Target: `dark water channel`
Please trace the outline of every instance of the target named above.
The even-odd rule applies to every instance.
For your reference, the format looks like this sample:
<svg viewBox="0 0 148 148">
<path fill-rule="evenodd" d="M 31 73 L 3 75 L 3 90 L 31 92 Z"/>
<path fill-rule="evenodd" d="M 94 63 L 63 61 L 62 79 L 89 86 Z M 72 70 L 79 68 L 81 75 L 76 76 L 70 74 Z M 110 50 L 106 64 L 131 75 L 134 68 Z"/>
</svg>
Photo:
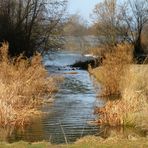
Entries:
<svg viewBox="0 0 148 148">
<path fill-rule="evenodd" d="M 93 84 L 92 80 L 89 75 L 87 71 L 77 69 L 73 70 L 68 67 L 65 67 L 65 65 L 69 65 L 74 63 L 74 62 L 83 58 L 80 54 L 77 54 L 60 52 L 58 53 L 54 53 L 49 56 L 45 57 L 44 62 L 45 65 L 50 74 L 63 76 L 64 80 L 61 84 L 59 88 L 59 92 L 54 97 L 55 101 L 53 103 L 44 105 L 42 106 L 42 110 L 48 114 L 42 118 L 34 121 L 27 129 L 23 130 L 14 130 L 12 134 L 6 140 L 10 142 L 18 141 L 22 140 L 31 142 L 42 141 L 44 140 L 49 141 L 52 143 L 66 143 L 66 142 L 70 143 L 75 141 L 79 138 L 88 135 L 107 135 L 108 131 L 106 131 L 104 127 L 95 126 L 93 125 L 89 125 L 88 122 L 96 118 L 93 112 L 94 106 L 101 106 L 105 103 L 101 99 L 97 99 L 97 93 Z M 69 74 L 69 72 L 75 72 L 75 74 Z"/>
</svg>

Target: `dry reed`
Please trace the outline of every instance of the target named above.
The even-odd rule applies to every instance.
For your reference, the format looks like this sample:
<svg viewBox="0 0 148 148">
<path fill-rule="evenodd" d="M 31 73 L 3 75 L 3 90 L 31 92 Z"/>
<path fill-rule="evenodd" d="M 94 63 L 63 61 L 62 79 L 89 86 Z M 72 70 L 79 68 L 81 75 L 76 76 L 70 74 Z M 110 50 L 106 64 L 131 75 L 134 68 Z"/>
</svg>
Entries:
<svg viewBox="0 0 148 148">
<path fill-rule="evenodd" d="M 127 48 L 127 44 L 126 46 L 121 45 L 116 47 L 115 48 L 114 52 L 112 51 L 106 55 L 105 59 L 103 62 L 103 66 L 97 71 L 101 72 L 101 79 L 103 83 L 104 86 L 105 84 L 105 90 L 102 92 L 108 95 L 119 92 L 121 97 L 117 100 L 109 100 L 104 107 L 95 109 L 95 113 L 99 114 L 100 116 L 99 117 L 98 124 L 104 124 L 112 126 L 123 125 L 127 125 L 138 126 L 143 128 L 148 129 L 148 120 L 146 114 L 147 116 L 148 110 L 148 83 L 147 78 L 148 80 L 147 72 L 148 74 L 148 69 L 147 65 L 140 65 L 132 64 L 132 59 L 130 47 Z"/>
<path fill-rule="evenodd" d="M 132 48 L 130 45 L 126 44 L 120 44 L 115 47 L 112 47 L 108 49 L 105 49 L 109 51 L 105 53 L 102 63 L 102 65 L 96 72 L 95 70 L 95 74 L 99 80 L 102 84 L 102 96 L 115 95 L 120 93 L 119 86 L 120 80 L 122 75 L 123 75 L 125 67 L 133 62 L 133 55 Z"/>
<path fill-rule="evenodd" d="M 13 58 L 9 58 L 8 51 L 9 48 L 8 43 L 3 43 L 1 48 L 0 49 L 0 124 L 2 127 L 9 126 L 23 126 L 29 123 L 32 116 L 39 113 L 38 107 L 41 103 L 44 95 L 47 94 L 51 94 L 55 88 L 54 78 L 48 77 L 48 74 L 41 62 L 42 60 L 40 54 L 37 54 L 32 57 L 32 59 L 28 59 L 24 57 L 21 54 L 19 57 Z"/>
<path fill-rule="evenodd" d="M 104 107 L 100 108 L 96 108 L 95 113 L 100 114 L 100 119 L 98 120 L 98 124 L 104 124 L 113 126 L 122 125 L 130 125 L 140 127 L 144 129 L 148 129 L 148 121 L 147 117 L 148 109 L 148 93 L 147 95 L 148 88 L 148 84 L 147 80 L 148 76 L 147 77 L 148 70 L 147 66 L 132 65 L 128 67 L 125 74 L 120 82 L 121 96 L 122 97 L 120 100 L 108 101 Z"/>
</svg>

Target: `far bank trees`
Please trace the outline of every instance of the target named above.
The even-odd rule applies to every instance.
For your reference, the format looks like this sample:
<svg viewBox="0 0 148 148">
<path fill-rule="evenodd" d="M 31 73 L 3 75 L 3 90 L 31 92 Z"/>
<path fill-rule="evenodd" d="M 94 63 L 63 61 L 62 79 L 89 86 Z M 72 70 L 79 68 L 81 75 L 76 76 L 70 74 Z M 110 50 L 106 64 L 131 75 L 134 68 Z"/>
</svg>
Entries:
<svg viewBox="0 0 148 148">
<path fill-rule="evenodd" d="M 83 18 L 78 14 L 76 13 L 77 14 L 73 14 L 69 16 L 64 25 L 64 35 L 67 36 L 75 36 L 80 37 L 78 36 L 83 36 L 87 35 L 87 31 L 88 29 L 87 24 Z"/>
<path fill-rule="evenodd" d="M 41 52 L 42 52 L 46 49 L 52 48 L 59 45 L 58 38 L 60 34 L 62 29 L 62 25 L 66 8 L 67 1 L 65 0 L 0 0 L 0 42 L 4 41 L 8 41 L 10 45 L 10 50 L 9 52 L 11 56 L 15 56 L 23 52 L 26 56 L 30 56 L 37 50 Z"/>
<path fill-rule="evenodd" d="M 96 26 L 97 33 L 102 42 L 109 45 L 116 45 L 117 42 L 122 41 L 127 41 L 133 44 L 134 45 L 135 53 L 138 54 L 143 52 L 143 48 L 141 40 L 142 36 L 142 32 L 145 26 L 148 22 L 148 1 L 146 0 L 133 0 L 123 1 L 124 3 L 122 4 L 118 2 L 120 1 L 114 0 L 104 0 L 104 1 L 97 4 L 94 9 L 94 18 Z"/>
</svg>

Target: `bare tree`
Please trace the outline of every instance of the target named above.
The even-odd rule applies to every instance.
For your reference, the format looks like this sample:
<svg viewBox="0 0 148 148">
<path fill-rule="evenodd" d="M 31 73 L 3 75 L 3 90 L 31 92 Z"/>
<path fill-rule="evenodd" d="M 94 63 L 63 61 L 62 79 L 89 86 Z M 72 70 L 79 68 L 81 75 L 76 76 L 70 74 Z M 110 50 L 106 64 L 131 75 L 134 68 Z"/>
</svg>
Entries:
<svg viewBox="0 0 148 148">
<path fill-rule="evenodd" d="M 135 55 L 136 54 L 142 53 L 143 50 L 141 41 L 142 31 L 144 27 L 148 22 L 148 0 L 132 0 L 124 1 L 124 4 L 117 4 L 117 0 L 104 0 L 104 1 L 96 5 L 95 9 L 94 10 L 95 18 L 97 26 L 98 35 L 102 36 L 104 42 L 106 43 L 115 45 L 117 40 L 118 39 L 125 40 L 133 44 L 134 46 Z"/>
<path fill-rule="evenodd" d="M 122 24 L 122 18 L 120 9 L 117 6 L 117 1 L 115 0 L 104 0 L 104 1 L 99 3 L 95 6 L 94 13 L 94 17 L 96 26 L 99 39 L 102 39 L 103 43 L 106 43 L 111 45 L 115 45 L 118 39 L 118 37 L 124 34 L 125 34 L 124 28 Z"/>
<path fill-rule="evenodd" d="M 61 32 L 64 16 L 64 14 L 66 10 L 66 5 L 67 1 L 65 0 L 0 0 L 0 32 L 1 36 L 0 37 L 0 41 L 5 40 L 7 40 L 10 44 L 10 54 L 12 55 L 16 55 L 22 52 L 23 52 L 27 55 L 31 55 L 34 52 L 39 49 L 42 53 L 45 49 L 53 48 L 52 47 L 57 45 L 57 39 Z"/>
<path fill-rule="evenodd" d="M 78 37 L 86 35 L 87 31 L 87 25 L 85 21 L 80 15 L 76 13 L 77 14 L 70 15 L 65 23 L 64 28 L 64 33 L 65 35 L 74 36 L 78 36 Z"/>
<path fill-rule="evenodd" d="M 142 46 L 141 41 L 142 31 L 145 25 L 147 24 L 148 20 L 148 1 L 146 0 L 128 0 L 126 7 L 123 8 L 122 11 L 124 21 L 126 25 L 127 30 L 128 40 L 133 44 L 135 49 L 135 53 L 138 54 L 142 52 Z"/>
</svg>

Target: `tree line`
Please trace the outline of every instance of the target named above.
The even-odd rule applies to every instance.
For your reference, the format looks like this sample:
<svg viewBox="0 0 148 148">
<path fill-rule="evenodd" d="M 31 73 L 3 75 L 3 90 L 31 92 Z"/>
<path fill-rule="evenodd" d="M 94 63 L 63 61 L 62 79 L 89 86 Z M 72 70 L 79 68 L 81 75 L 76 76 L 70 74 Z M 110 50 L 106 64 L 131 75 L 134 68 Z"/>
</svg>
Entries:
<svg viewBox="0 0 148 148">
<path fill-rule="evenodd" d="M 148 26 L 148 0 L 123 0 L 122 2 L 118 0 L 103 0 L 103 1 L 99 3 L 94 7 L 93 12 L 91 15 L 92 21 L 92 25 L 88 26 L 78 14 L 72 15 L 65 26 L 65 35 L 73 35 L 78 36 L 93 35 L 97 36 L 100 44 L 105 44 L 113 46 L 120 42 L 127 42 L 131 44 L 133 44 L 135 50 L 135 54 L 141 54 L 146 47 L 142 44 L 143 37 L 147 38 L 144 40 L 147 40 L 148 34 L 147 30 Z"/>
<path fill-rule="evenodd" d="M 148 1 L 146 0 L 127 0 L 129 1 L 124 0 L 122 4 L 121 5 L 121 1 L 119 5 L 119 1 L 115 0 L 104 0 L 104 1 L 96 5 L 94 11 L 95 21 L 98 35 L 101 35 L 105 37 L 103 40 L 105 43 L 114 45 L 117 43 L 117 39 L 122 38 L 119 40 L 124 41 L 126 41 L 131 43 L 134 45 L 135 53 L 136 54 L 142 53 L 143 49 L 142 44 L 142 32 L 148 23 Z M 146 31 L 145 34 L 147 33 Z"/>
<path fill-rule="evenodd" d="M 60 35 L 62 28 L 63 21 L 65 16 L 64 15 L 66 10 L 67 2 L 66 0 L 0 0 L 0 42 L 7 41 L 9 42 L 10 48 L 9 54 L 12 56 L 16 56 L 23 52 L 25 56 L 30 56 L 37 50 L 42 53 L 43 52 L 47 49 L 52 48 L 56 46 L 59 46 L 57 40 L 58 40 L 57 35 Z"/>
<path fill-rule="evenodd" d="M 12 56 L 16 56 L 23 52 L 27 56 L 31 56 L 34 52 L 38 51 L 42 53 L 50 49 L 54 48 L 58 48 L 62 46 L 63 42 L 61 36 L 80 36 L 93 35 L 98 37 L 100 43 L 111 45 L 115 45 L 119 42 L 128 42 L 134 45 L 135 53 L 142 53 L 145 47 L 142 43 L 143 37 L 147 38 L 148 36 L 147 27 L 148 29 L 148 0 L 124 0 L 122 3 L 117 0 L 104 0 L 96 5 L 91 16 L 92 20 L 92 25 L 88 25 L 79 14 L 77 14 L 66 16 L 67 0 L 0 0 L 0 42 L 8 41 L 10 46 L 9 54 Z"/>
</svg>

